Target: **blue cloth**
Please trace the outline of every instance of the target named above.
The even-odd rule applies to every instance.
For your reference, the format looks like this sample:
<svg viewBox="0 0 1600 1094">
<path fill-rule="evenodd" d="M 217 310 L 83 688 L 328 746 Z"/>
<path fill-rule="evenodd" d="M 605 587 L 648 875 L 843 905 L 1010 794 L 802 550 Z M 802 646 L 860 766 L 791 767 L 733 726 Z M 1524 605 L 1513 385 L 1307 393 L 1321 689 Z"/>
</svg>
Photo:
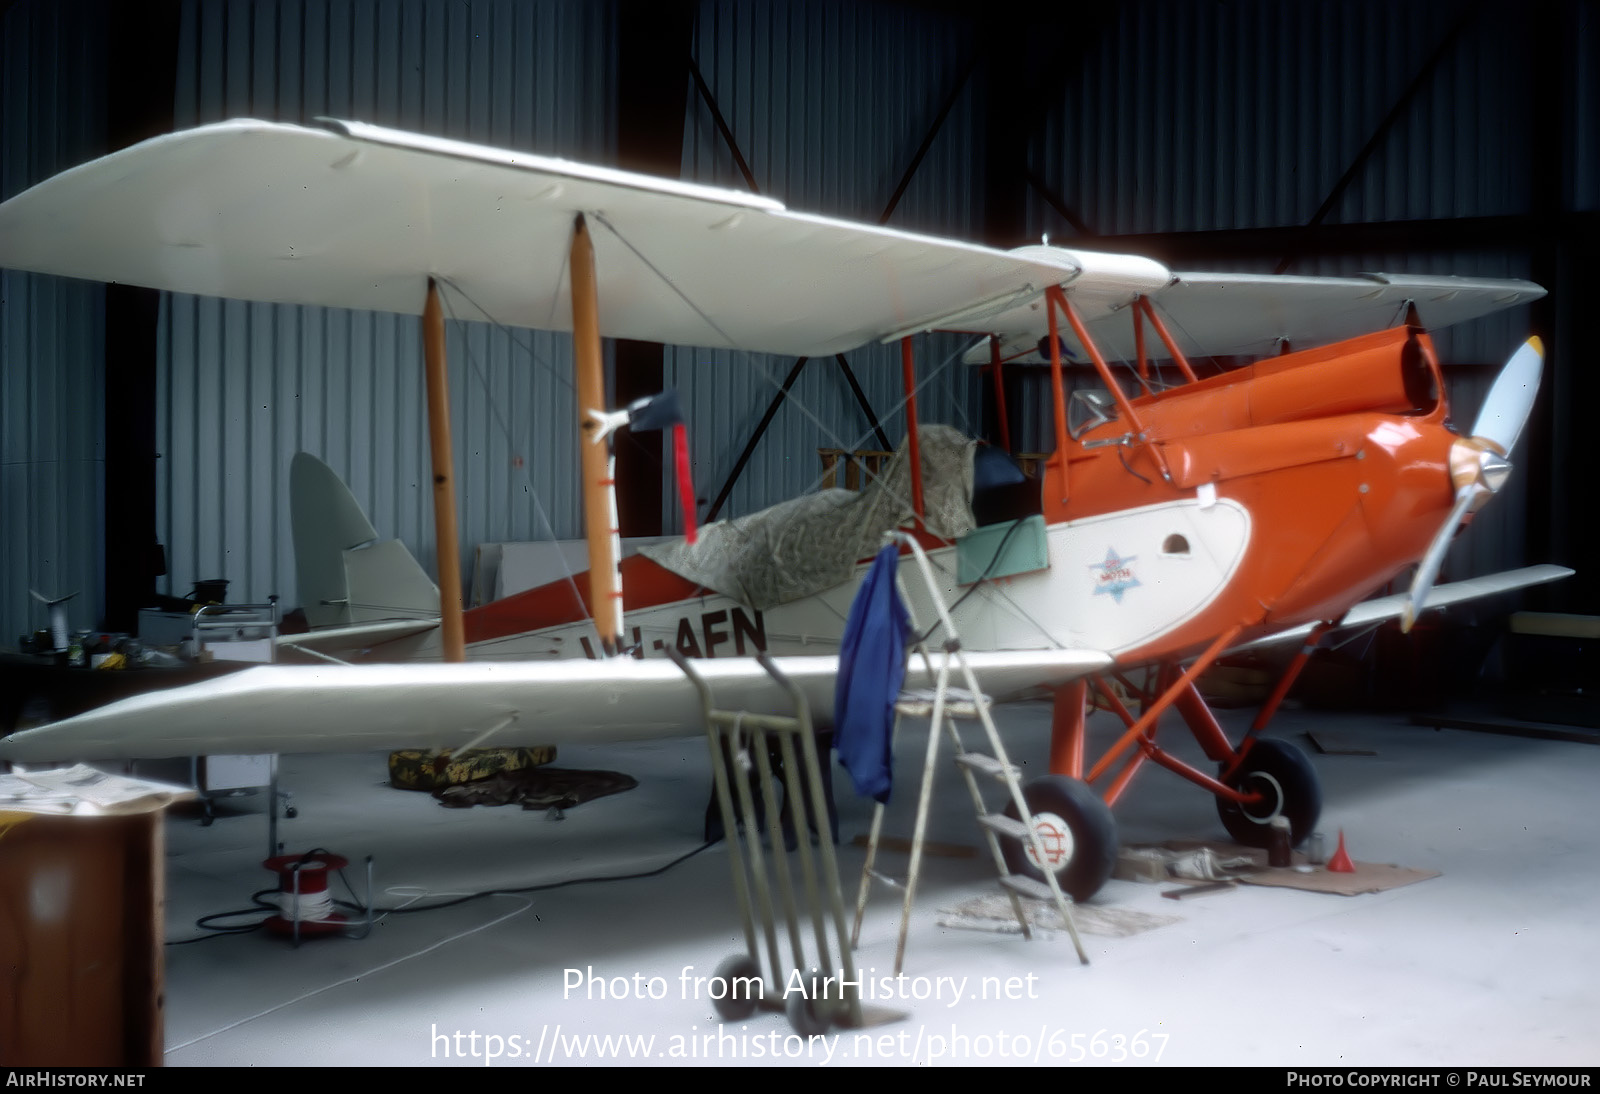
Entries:
<svg viewBox="0 0 1600 1094">
<path fill-rule="evenodd" d="M 842 639 L 835 703 L 835 747 L 859 794 L 887 803 L 892 785 L 892 740 L 895 702 L 903 686 L 909 616 L 899 597 L 895 579 L 898 566 L 898 548 L 891 543 L 878 553 L 853 602 Z"/>
</svg>

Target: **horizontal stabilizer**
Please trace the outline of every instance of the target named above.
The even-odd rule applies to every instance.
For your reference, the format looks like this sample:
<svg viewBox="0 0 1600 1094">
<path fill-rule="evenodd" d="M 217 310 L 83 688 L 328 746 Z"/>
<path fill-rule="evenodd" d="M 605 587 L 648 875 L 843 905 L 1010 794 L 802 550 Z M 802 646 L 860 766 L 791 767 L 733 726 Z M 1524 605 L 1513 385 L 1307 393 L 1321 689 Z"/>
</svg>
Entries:
<svg viewBox="0 0 1600 1094">
<path fill-rule="evenodd" d="M 351 651 L 366 649 L 433 631 L 440 626 L 436 619 L 386 620 L 322 628 L 310 632 L 279 635 L 274 641 L 280 649 L 299 649 L 327 655 L 347 654 Z"/>
</svg>

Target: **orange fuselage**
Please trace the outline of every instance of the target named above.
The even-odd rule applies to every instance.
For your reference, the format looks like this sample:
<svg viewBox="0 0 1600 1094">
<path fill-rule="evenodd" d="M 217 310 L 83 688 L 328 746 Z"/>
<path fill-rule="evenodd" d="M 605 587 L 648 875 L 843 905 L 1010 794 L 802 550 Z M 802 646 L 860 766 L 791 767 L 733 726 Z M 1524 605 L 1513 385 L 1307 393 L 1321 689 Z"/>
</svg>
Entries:
<svg viewBox="0 0 1600 1094">
<path fill-rule="evenodd" d="M 1221 587 L 1194 614 L 1175 616 L 1129 646 L 1107 645 L 1124 665 L 1189 656 L 1233 630 L 1237 641 L 1307 622 L 1332 619 L 1418 561 L 1453 503 L 1447 455 L 1456 436 L 1447 426 L 1442 377 L 1429 340 L 1421 330 L 1401 327 L 1321 348 L 1293 353 L 1131 400 L 1134 423 L 1119 417 L 1070 436 L 1044 466 L 1042 509 L 1046 524 L 1057 527 L 1208 495 L 1248 512 L 1249 537 Z M 587 575 L 581 574 L 466 612 L 466 641 L 476 644 L 578 624 L 592 613 Z M 708 592 L 639 555 L 622 563 L 628 613 L 696 602 Z M 1068 571 L 1045 597 L 1083 577 Z M 1091 628 L 1085 636 L 1092 645 L 1107 640 Z M 561 648 L 567 656 L 580 651 L 575 638 Z M 1074 616 L 1071 606 L 1059 603 L 1056 615 Z"/>
<path fill-rule="evenodd" d="M 1246 628 L 1240 638 L 1301 623 L 1333 618 L 1419 560 L 1454 500 L 1446 460 L 1455 435 L 1447 426 L 1442 378 L 1427 334 L 1404 326 L 1322 348 L 1290 354 L 1132 401 L 1138 424 L 1113 419 L 1086 431 L 1048 459 L 1044 480 L 1044 513 L 1052 524 L 1183 498 L 1209 487 L 1247 508 L 1253 525 L 1246 552 L 1228 587 L 1194 618 L 1119 659 L 1131 663 L 1192 653 L 1234 626 Z"/>
</svg>

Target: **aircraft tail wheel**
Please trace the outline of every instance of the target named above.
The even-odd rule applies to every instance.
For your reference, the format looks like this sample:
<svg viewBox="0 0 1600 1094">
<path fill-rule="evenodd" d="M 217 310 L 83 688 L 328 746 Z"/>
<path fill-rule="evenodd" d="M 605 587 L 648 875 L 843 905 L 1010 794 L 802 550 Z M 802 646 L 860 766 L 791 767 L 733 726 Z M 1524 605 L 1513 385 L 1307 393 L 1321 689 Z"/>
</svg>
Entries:
<svg viewBox="0 0 1600 1094">
<path fill-rule="evenodd" d="M 714 991 L 721 992 L 720 997 L 713 995 L 713 1005 L 723 1021 L 734 1022 L 750 1017 L 755 1011 L 764 986 L 759 965 L 748 954 L 737 954 L 726 958 L 718 965 L 713 977 Z"/>
<path fill-rule="evenodd" d="M 824 987 L 822 978 L 814 976 L 807 982 L 805 993 L 795 992 L 789 995 L 785 1005 L 786 1014 L 792 1028 L 801 1036 L 807 1037 L 825 1034 L 831 1025 L 832 1009 L 832 1000 L 824 998 Z"/>
<path fill-rule="evenodd" d="M 1320 816 L 1321 800 L 1320 786 L 1315 770 L 1304 753 L 1292 744 L 1276 739 L 1256 739 L 1242 765 L 1228 783 L 1238 789 L 1261 792 L 1261 801 L 1247 806 L 1218 797 L 1218 811 L 1224 827 L 1235 841 L 1248 846 L 1264 847 L 1269 844 L 1271 819 L 1281 814 L 1289 820 L 1291 845 L 1297 846 L 1313 831 Z"/>
<path fill-rule="evenodd" d="M 1023 788 L 1023 796 L 1039 834 L 1049 868 L 1055 870 L 1058 886 L 1075 901 L 1084 901 L 1094 895 L 1110 877 L 1116 862 L 1118 843 L 1115 821 L 1107 804 L 1081 780 L 1054 775 L 1038 778 Z M 1006 838 L 1002 845 L 1010 872 L 1043 881 L 1043 869 L 1034 860 L 1031 844 Z M 1006 815 L 1016 820 L 1015 804 L 1006 807 Z"/>
</svg>

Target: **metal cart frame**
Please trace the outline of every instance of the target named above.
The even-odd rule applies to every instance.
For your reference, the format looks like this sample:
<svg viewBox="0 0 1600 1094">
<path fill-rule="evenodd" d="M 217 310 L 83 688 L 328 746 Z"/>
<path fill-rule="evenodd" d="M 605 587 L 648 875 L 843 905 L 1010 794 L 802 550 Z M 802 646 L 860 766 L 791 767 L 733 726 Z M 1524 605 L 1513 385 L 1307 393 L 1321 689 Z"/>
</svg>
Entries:
<svg viewBox="0 0 1600 1094">
<path fill-rule="evenodd" d="M 787 716 L 717 709 L 711 688 L 684 656 L 674 650 L 669 655 L 699 690 L 706 721 L 715 790 L 727 841 L 737 903 L 746 939 L 746 952 L 728 957 L 716 968 L 724 998 L 713 1000 L 724 1021 L 741 1021 L 761 1006 L 785 1011 L 794 1030 L 805 1036 L 821 1034 L 834 1025 L 855 1028 L 903 1017 L 899 1013 L 863 1008 L 846 925 L 846 915 L 811 715 L 805 696 L 764 652 L 758 662 L 790 698 L 795 714 Z M 815 960 L 808 968 L 795 882 L 774 782 L 780 775 L 771 763 L 774 745 L 780 762 L 784 799 L 790 807 L 801 885 L 814 934 Z M 742 774 L 752 772 L 760 779 L 765 833 L 748 777 L 729 778 L 729 758 Z M 782 910 L 793 963 L 784 963 L 780 952 L 776 916 Z M 828 942 L 827 919 L 833 919 L 837 962 Z M 814 825 L 819 833 L 817 856 L 813 856 L 808 833 Z M 768 962 L 764 972 L 761 963 L 763 939 Z M 795 991 L 797 975 L 804 990 Z"/>
</svg>

